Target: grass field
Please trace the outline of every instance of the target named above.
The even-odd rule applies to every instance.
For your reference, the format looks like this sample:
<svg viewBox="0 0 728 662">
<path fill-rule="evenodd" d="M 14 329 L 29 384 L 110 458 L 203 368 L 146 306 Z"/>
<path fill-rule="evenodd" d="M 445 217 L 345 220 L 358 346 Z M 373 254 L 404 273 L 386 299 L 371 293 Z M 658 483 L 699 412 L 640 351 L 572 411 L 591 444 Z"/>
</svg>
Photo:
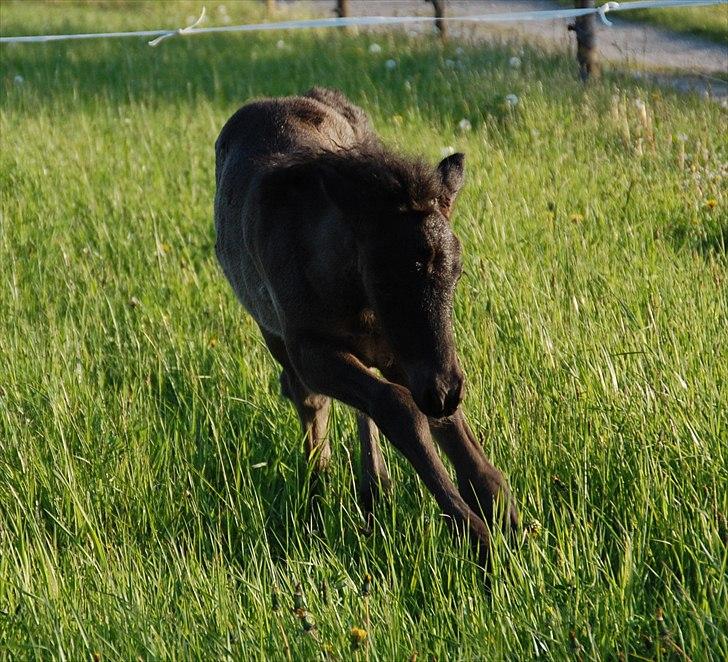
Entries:
<svg viewBox="0 0 728 662">
<path fill-rule="evenodd" d="M 528 50 L 465 48 L 398 36 L 298 32 L 175 39 L 153 50 L 138 40 L 1 46 L 0 63 L 0 659 L 317 659 L 568 659 L 725 659 L 728 654 L 728 258 L 726 109 L 693 97 L 657 91 L 616 76 L 582 89 L 572 61 Z M 402 460 L 386 449 L 395 482 L 394 498 L 380 506 L 374 533 L 364 537 L 356 499 L 353 415 L 339 406 L 331 418 L 334 459 L 318 525 L 309 525 L 303 440 L 292 408 L 279 397 L 275 365 L 215 264 L 212 216 L 214 138 L 229 115 L 251 96 L 293 94 L 314 84 L 339 87 L 367 110 L 387 143 L 436 161 L 449 146 L 467 152 L 469 177 L 456 213 L 456 228 L 465 246 L 465 271 L 456 303 L 456 333 L 469 384 L 466 407 L 487 451 L 508 476 L 529 531 L 525 544 L 510 553 L 498 542 L 490 594 L 464 545 L 452 541 L 434 503 Z M 3 33 L 182 25 L 198 4 L 148 5 L 135 14 L 104 6 L 1 4 Z M 309 611 L 305 623 L 292 613 L 297 582 Z M 227 5 L 232 19 L 249 19 L 252 5 Z M 357 647 L 349 640 L 354 626 L 369 634 Z M 360 595 L 366 573 L 372 576 L 371 595 Z"/>
</svg>

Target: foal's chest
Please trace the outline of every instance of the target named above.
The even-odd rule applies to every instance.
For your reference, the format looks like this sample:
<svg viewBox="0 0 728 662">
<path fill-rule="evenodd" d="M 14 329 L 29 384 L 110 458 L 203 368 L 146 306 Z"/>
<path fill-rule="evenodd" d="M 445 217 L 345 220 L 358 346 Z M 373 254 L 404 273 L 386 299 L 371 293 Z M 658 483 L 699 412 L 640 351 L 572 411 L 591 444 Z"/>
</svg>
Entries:
<svg viewBox="0 0 728 662">
<path fill-rule="evenodd" d="M 390 346 L 383 334 L 375 313 L 370 308 L 365 308 L 358 314 L 354 323 L 354 329 L 351 338 L 352 351 L 365 365 L 385 371 L 394 364 L 394 355 Z"/>
</svg>

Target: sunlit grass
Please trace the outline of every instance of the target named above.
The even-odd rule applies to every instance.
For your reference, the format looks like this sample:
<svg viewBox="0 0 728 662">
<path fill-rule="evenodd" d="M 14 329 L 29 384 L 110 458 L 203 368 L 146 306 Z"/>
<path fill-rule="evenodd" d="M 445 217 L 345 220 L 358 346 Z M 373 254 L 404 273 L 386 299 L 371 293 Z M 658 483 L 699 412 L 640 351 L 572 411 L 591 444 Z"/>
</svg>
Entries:
<svg viewBox="0 0 728 662">
<path fill-rule="evenodd" d="M 157 658 L 310 659 L 327 650 L 338 658 L 419 659 L 637 658 L 701 660 L 728 656 L 727 536 L 728 328 L 725 110 L 695 97 L 665 94 L 616 77 L 583 89 L 572 61 L 519 50 L 520 67 L 508 64 L 515 51 L 466 48 L 391 35 L 359 36 L 322 32 L 178 39 L 152 50 L 141 40 L 5 47 L 0 52 L 0 648 L 12 658 Z M 466 406 L 489 454 L 508 476 L 530 531 L 527 543 L 510 556 L 499 543 L 490 595 L 465 546 L 451 540 L 434 504 L 405 464 L 388 448 L 396 494 L 380 508 L 373 536 L 362 536 L 355 482 L 358 464 L 352 415 L 338 406 L 332 420 L 334 459 L 318 525 L 309 525 L 301 435 L 292 408 L 279 398 L 276 367 L 214 262 L 212 215 L 214 138 L 229 115 L 250 96 L 293 94 L 315 84 L 339 87 L 367 110 L 387 143 L 436 161 L 449 147 L 467 152 L 468 181 L 455 215 L 467 262 L 456 305 L 458 343 L 470 385 Z M 150 5 L 142 15 L 102 7 L 3 5 L 3 31 L 155 27 L 182 22 L 194 7 Z M 248 6 L 227 3 L 229 12 L 253 12 Z M 370 594 L 362 596 L 366 573 L 372 576 Z"/>
</svg>

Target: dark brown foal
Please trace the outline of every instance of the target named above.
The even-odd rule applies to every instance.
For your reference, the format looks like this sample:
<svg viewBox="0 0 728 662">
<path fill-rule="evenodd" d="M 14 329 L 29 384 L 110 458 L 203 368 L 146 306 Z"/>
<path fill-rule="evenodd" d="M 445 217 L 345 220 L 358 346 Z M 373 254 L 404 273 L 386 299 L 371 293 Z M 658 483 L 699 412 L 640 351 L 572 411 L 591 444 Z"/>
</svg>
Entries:
<svg viewBox="0 0 728 662">
<path fill-rule="evenodd" d="M 216 142 L 216 184 L 215 213 L 218 259 L 236 295 L 257 322 L 271 352 L 281 366 L 281 392 L 295 404 L 304 430 L 308 456 L 315 470 L 324 470 L 330 458 L 326 421 L 332 397 L 356 409 L 362 456 L 361 500 L 368 514 L 378 492 L 389 488 L 390 480 L 378 443 L 379 431 L 408 459 L 457 531 L 467 532 L 483 561 L 487 557 L 490 527 L 496 523 L 514 531 L 518 524 L 517 513 L 502 475 L 491 464 L 467 424 L 460 407 L 465 387 L 452 333 L 452 298 L 461 273 L 461 249 L 450 222 L 454 201 L 464 180 L 464 156 L 454 153 L 434 168 L 416 159 L 403 158 L 385 149 L 372 131 L 365 114 L 337 91 L 315 88 L 302 96 L 255 101 L 241 108 L 228 121 Z M 432 438 L 454 465 L 458 487 L 450 478 Z"/>
</svg>

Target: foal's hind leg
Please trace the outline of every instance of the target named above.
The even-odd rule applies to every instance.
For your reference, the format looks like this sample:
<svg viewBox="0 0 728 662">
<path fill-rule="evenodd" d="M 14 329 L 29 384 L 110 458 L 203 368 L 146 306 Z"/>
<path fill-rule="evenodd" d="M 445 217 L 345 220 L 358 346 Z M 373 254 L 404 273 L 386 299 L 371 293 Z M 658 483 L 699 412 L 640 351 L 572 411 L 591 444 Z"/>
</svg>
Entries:
<svg viewBox="0 0 728 662">
<path fill-rule="evenodd" d="M 280 378 L 283 395 L 293 402 L 297 410 L 305 436 L 306 453 L 308 461 L 312 463 L 315 472 L 323 472 L 328 466 L 331 455 L 330 445 L 327 436 L 328 417 L 330 409 L 330 398 L 310 391 L 303 385 L 295 374 L 289 369 L 284 369 Z"/>
<path fill-rule="evenodd" d="M 361 474 L 360 497 L 363 509 L 368 522 L 373 512 L 373 503 L 380 492 L 388 492 L 391 487 L 391 483 L 386 464 L 382 455 L 379 443 L 379 431 L 372 419 L 361 412 L 357 412 L 357 425 L 361 448 Z"/>
<path fill-rule="evenodd" d="M 313 470 L 318 473 L 326 469 L 330 460 L 331 453 L 327 435 L 327 429 L 330 401 L 328 397 L 314 393 L 303 385 L 293 370 L 284 342 L 276 336 L 263 332 L 264 338 L 269 349 L 274 358 L 280 363 L 283 369 L 280 376 L 282 394 L 293 402 L 299 416 L 305 437 L 306 452 L 308 461 L 313 463 Z"/>
</svg>

